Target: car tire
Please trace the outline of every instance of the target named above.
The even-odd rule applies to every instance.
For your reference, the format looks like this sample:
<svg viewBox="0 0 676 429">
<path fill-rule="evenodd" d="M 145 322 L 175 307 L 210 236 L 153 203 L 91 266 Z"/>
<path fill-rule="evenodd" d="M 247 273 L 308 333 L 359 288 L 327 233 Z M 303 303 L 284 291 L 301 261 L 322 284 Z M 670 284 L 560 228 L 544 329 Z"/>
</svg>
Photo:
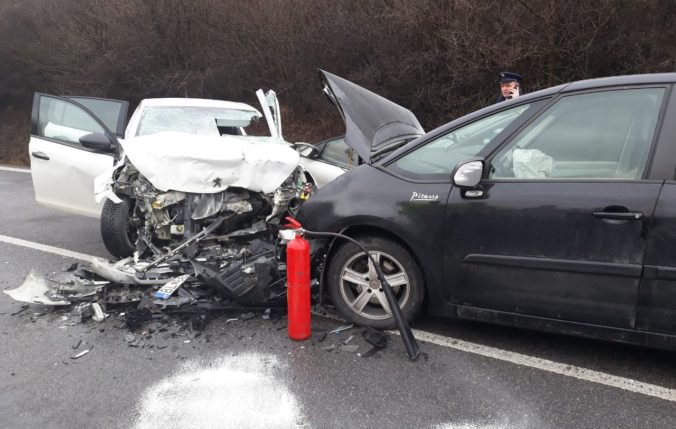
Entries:
<svg viewBox="0 0 676 429">
<path fill-rule="evenodd" d="M 132 205 L 129 200 L 123 199 L 121 203 L 115 203 L 106 198 L 102 211 L 101 218 L 101 233 L 104 245 L 113 256 L 120 258 L 124 258 L 133 255 L 135 248 L 135 243 L 137 231 L 130 221 L 132 213 Z"/>
<path fill-rule="evenodd" d="M 375 270 L 367 259 L 366 254 L 353 243 L 345 242 L 336 249 L 328 264 L 327 285 L 329 295 L 338 312 L 349 321 L 358 325 L 382 329 L 391 329 L 397 327 L 394 319 L 381 303 L 386 299 L 375 274 Z M 410 321 L 418 314 L 422 306 L 425 295 L 423 280 L 419 267 L 408 250 L 397 242 L 383 237 L 373 236 L 366 236 L 356 239 L 375 257 L 388 281 L 392 286 L 405 319 Z"/>
</svg>

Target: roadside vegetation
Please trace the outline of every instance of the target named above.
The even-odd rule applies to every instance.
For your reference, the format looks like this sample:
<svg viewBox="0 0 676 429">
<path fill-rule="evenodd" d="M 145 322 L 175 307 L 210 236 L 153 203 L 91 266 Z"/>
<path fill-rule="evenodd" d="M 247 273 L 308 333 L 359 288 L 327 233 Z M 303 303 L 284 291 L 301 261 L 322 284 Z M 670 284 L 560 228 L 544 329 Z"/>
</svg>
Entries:
<svg viewBox="0 0 676 429">
<path fill-rule="evenodd" d="M 133 104 L 146 97 L 181 96 L 228 99 L 256 104 L 253 91 L 258 88 L 277 90 L 282 106 L 287 140 L 312 142 L 341 133 L 341 121 L 321 95 L 316 70 L 322 68 L 349 79 L 412 109 L 427 130 L 494 101 L 497 95 L 497 73 L 506 69 L 524 74 L 526 92 L 581 78 L 676 70 L 676 2 L 669 0 L 581 0 L 569 3 L 558 0 L 245 0 L 3 0 L 0 4 L 0 163 L 26 165 L 32 95 L 34 91 L 95 96 L 128 100 Z"/>
</svg>

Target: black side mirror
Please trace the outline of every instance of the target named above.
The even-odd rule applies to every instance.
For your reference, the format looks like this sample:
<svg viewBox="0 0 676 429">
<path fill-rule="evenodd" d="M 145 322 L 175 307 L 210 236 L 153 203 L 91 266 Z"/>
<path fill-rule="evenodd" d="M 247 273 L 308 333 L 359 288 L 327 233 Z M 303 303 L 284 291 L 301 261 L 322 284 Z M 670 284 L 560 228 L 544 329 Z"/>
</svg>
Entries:
<svg viewBox="0 0 676 429">
<path fill-rule="evenodd" d="M 91 133 L 80 137 L 79 141 L 82 146 L 86 148 L 91 149 L 97 152 L 106 153 L 111 153 L 115 152 L 115 145 L 107 135 L 98 133 Z"/>
<path fill-rule="evenodd" d="M 471 188 L 475 187 L 480 183 L 483 173 L 484 161 L 480 159 L 475 159 L 471 160 L 467 160 L 460 163 L 454 168 L 452 175 L 453 183 L 457 186 L 463 188 Z"/>
</svg>

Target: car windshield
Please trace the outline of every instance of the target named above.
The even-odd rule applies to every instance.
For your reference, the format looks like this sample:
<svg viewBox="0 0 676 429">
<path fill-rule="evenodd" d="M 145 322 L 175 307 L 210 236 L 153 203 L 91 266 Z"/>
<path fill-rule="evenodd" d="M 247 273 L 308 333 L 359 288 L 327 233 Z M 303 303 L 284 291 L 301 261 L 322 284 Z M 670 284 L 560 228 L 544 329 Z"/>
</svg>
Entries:
<svg viewBox="0 0 676 429">
<path fill-rule="evenodd" d="M 183 132 L 198 135 L 209 135 L 218 136 L 222 134 L 231 134 L 242 135 L 241 130 L 251 124 L 259 115 L 257 111 L 210 107 L 188 106 L 149 106 L 144 109 L 137 130 L 136 136 L 140 136 L 170 131 L 177 132 Z"/>
</svg>

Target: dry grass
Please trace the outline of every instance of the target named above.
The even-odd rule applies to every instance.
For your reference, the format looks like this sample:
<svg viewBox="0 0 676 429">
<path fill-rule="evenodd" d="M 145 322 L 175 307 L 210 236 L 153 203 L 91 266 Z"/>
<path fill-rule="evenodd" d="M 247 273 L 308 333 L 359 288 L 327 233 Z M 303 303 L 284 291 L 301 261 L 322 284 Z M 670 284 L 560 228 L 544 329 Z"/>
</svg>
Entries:
<svg viewBox="0 0 676 429">
<path fill-rule="evenodd" d="M 9 108 L 0 112 L 0 164 L 22 166 L 29 166 L 28 144 L 30 136 L 30 111 L 25 111 Z"/>
</svg>

